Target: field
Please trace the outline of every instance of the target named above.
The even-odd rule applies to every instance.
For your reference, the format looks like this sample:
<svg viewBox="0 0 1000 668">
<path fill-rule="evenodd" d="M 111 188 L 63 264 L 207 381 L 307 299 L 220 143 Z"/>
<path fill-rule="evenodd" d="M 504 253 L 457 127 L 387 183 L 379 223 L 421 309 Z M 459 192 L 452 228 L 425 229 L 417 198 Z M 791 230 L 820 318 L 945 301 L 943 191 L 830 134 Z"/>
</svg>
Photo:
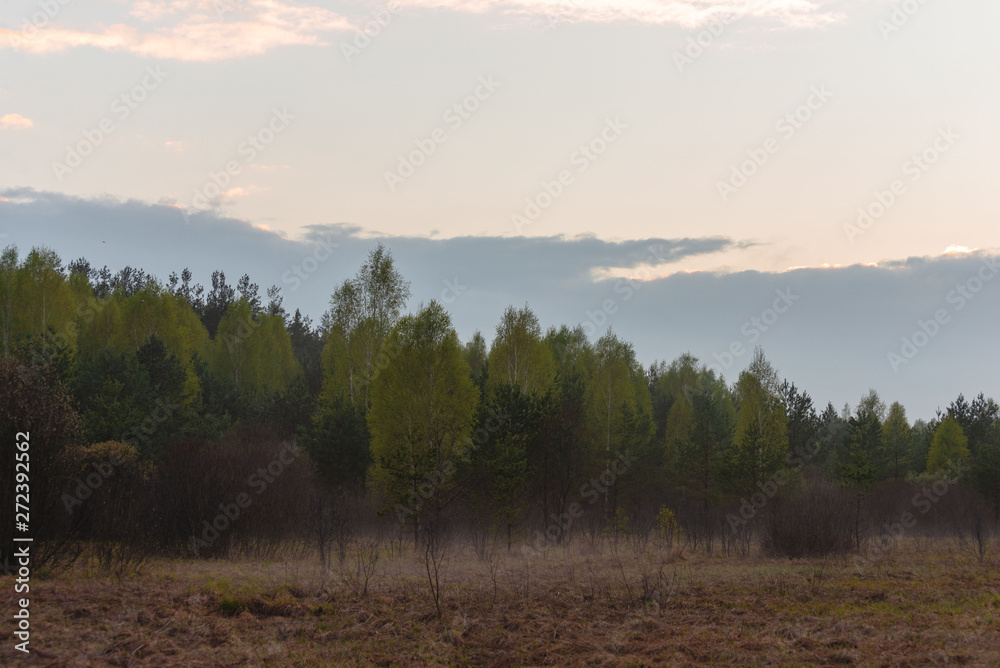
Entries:
<svg viewBox="0 0 1000 668">
<path fill-rule="evenodd" d="M 471 548 L 454 545 L 446 555 L 441 572 L 441 616 L 436 613 L 423 557 L 410 546 L 395 554 L 381 553 L 366 593 L 354 553 L 325 570 L 313 559 L 264 562 L 204 561 L 152 561 L 139 574 L 118 578 L 96 574 L 82 564 L 56 576 L 38 572 L 32 584 L 32 655 L 18 663 L 41 665 L 444 665 L 869 665 L 873 666 L 1000 665 L 1000 573 L 995 562 L 980 562 L 947 541 L 903 542 L 860 566 L 850 558 L 798 560 L 730 556 L 582 543 L 532 559 L 502 550 L 479 560 Z M 4 577 L 4 610 L 14 610 L 12 587 Z M 12 639 L 7 632 L 4 663 L 10 663 Z"/>
</svg>

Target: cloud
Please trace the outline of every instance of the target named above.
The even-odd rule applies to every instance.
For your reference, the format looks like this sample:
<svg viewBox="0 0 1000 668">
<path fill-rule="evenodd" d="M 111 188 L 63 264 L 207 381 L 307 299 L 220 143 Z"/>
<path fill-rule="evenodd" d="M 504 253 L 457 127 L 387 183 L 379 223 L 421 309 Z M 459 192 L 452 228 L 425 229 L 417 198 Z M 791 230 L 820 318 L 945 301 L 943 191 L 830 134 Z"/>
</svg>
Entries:
<svg viewBox="0 0 1000 668">
<path fill-rule="evenodd" d="M 828 9 L 831 0 L 401 0 L 401 4 L 473 13 L 495 12 L 570 22 L 630 22 L 650 24 L 673 24 L 688 28 L 700 27 L 712 21 L 744 16 L 768 20 L 791 28 L 816 28 L 843 21 L 846 17 L 842 12 Z"/>
<path fill-rule="evenodd" d="M 0 117 L 0 128 L 5 129 L 25 129 L 33 127 L 33 122 L 29 119 L 17 113 L 11 113 L 1 116 Z"/>
<path fill-rule="evenodd" d="M 594 340 L 609 327 L 633 345 L 644 364 L 689 352 L 721 371 L 731 383 L 748 363 L 754 346 L 760 344 L 782 375 L 810 392 L 818 404 L 854 405 L 871 386 L 886 399 L 902 401 L 912 417 L 929 418 L 960 393 L 1000 396 L 1000 357 L 995 354 L 996 314 L 1000 306 L 1000 265 L 989 265 L 990 257 L 984 250 L 884 261 L 875 266 L 815 267 L 778 272 L 674 273 L 659 279 L 631 281 L 622 275 L 595 279 L 595 270 L 604 267 L 641 267 L 648 261 L 663 271 L 692 258 L 731 254 L 743 244 L 727 238 L 679 239 L 657 238 L 614 242 L 591 237 L 456 237 L 374 236 L 358 227 L 344 223 L 309 227 L 303 239 L 288 239 L 262 225 L 205 213 L 193 214 L 188 225 L 177 207 L 106 198 L 90 200 L 27 189 L 0 190 L 0 234 L 24 251 L 42 243 L 55 249 L 67 262 L 83 255 L 95 266 L 139 266 L 162 278 L 187 266 L 204 285 L 214 269 L 224 270 L 232 283 L 245 272 L 261 286 L 278 285 L 289 309 L 299 308 L 317 322 L 337 285 L 355 273 L 377 240 L 386 244 L 413 290 L 410 309 L 434 299 L 444 302 L 463 340 L 479 329 L 489 340 L 505 306 L 529 304 L 544 326 L 583 324 Z M 904 339 L 919 341 L 915 355 L 894 371 L 887 354 L 902 352 Z M 793 305 L 780 315 L 770 312 L 780 292 L 791 295 Z M 943 309 L 948 323 L 936 328 L 931 323 Z M 735 343 L 744 352 L 731 355 Z M 934 336 L 916 334 L 930 329 Z"/>
<path fill-rule="evenodd" d="M 88 46 L 108 51 L 122 51 L 149 58 L 200 62 L 235 59 L 258 55 L 282 46 L 322 46 L 326 44 L 322 37 L 325 33 L 351 29 L 350 21 L 340 15 L 320 7 L 293 4 L 279 0 L 172 0 L 162 3 L 136 2 L 122 21 L 100 29 L 40 28 L 28 34 L 21 31 L 0 29 L 0 46 L 6 45 L 17 51 L 34 54 L 56 53 L 83 46 Z"/>
</svg>

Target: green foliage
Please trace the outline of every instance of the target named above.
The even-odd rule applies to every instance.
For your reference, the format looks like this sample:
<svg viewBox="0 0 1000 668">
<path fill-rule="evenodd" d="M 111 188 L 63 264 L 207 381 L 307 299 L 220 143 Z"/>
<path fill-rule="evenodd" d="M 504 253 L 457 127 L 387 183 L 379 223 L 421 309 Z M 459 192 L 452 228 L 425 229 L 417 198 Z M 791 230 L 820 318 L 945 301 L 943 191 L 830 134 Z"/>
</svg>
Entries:
<svg viewBox="0 0 1000 668">
<path fill-rule="evenodd" d="M 291 340 L 281 317 L 266 315 L 254 316 L 251 305 L 243 298 L 233 301 L 219 323 L 211 358 L 213 371 L 220 377 L 230 379 L 241 391 L 258 396 L 282 392 L 299 371 L 292 348 Z"/>
<path fill-rule="evenodd" d="M 479 405 L 476 435 L 482 434 L 470 462 L 473 493 L 479 512 L 489 515 L 495 524 L 505 530 L 509 546 L 514 525 L 525 508 L 525 496 L 528 473 L 528 450 L 537 443 L 539 428 L 545 415 L 546 405 L 544 400 L 533 394 L 524 394 L 518 386 L 496 383 Z"/>
<path fill-rule="evenodd" d="M 116 354 L 107 348 L 95 357 L 82 362 L 73 386 L 75 396 L 83 418 L 83 436 L 86 443 L 121 440 L 134 444 L 143 457 L 149 459 L 158 458 L 165 444 L 181 432 L 186 421 L 194 420 L 193 407 L 185 400 L 187 389 L 187 376 L 177 360 L 155 335 L 136 351 Z"/>
<path fill-rule="evenodd" d="M 358 407 L 342 400 L 319 408 L 313 416 L 311 424 L 303 436 L 303 445 L 316 465 L 322 479 L 331 486 L 352 489 L 363 489 L 366 472 L 371 462 L 369 446 L 370 437 L 365 417 Z"/>
<path fill-rule="evenodd" d="M 734 392 L 738 410 L 733 443 L 726 466 L 726 477 L 730 491 L 739 496 L 749 496 L 758 491 L 757 486 L 771 477 L 785 465 L 788 451 L 788 440 L 785 407 L 781 396 L 777 373 L 764 356 L 762 350 L 758 347 L 748 368 L 740 374 Z"/>
<path fill-rule="evenodd" d="M 964 468 L 967 464 L 970 456 L 967 439 L 960 425 L 951 415 L 947 415 L 940 423 L 935 431 L 928 455 L 926 472 L 931 474 L 944 473 Z"/>
<path fill-rule="evenodd" d="M 498 326 L 488 359 L 489 373 L 487 390 L 500 383 L 518 387 L 522 393 L 544 393 L 550 386 L 555 376 L 555 365 L 550 348 L 543 344 L 540 325 L 534 313 L 526 305 L 521 309 L 507 308 Z"/>
<path fill-rule="evenodd" d="M 883 426 L 883 441 L 885 446 L 888 463 L 888 474 L 894 479 L 904 478 L 910 466 L 912 445 L 912 430 L 907 419 L 905 409 L 899 402 L 893 402 Z"/>
<path fill-rule="evenodd" d="M 404 316 L 394 328 L 387 339 L 384 351 L 393 361 L 375 376 L 371 389 L 372 403 L 367 415 L 371 438 L 372 465 L 369 478 L 370 484 L 392 505 L 405 503 L 424 481 L 435 479 L 435 473 L 468 457 L 467 448 L 479 399 L 449 316 L 435 300 L 414 315 Z M 447 493 L 454 485 L 454 480 L 443 480 L 422 509 L 438 509 L 448 501 Z"/>
<path fill-rule="evenodd" d="M 470 340 L 463 347 L 463 356 L 470 368 L 471 377 L 476 381 L 478 386 L 482 387 L 485 383 L 480 381 L 485 380 L 485 376 L 487 372 L 487 360 L 488 354 L 485 339 L 479 331 L 476 331 Z"/>
<path fill-rule="evenodd" d="M 642 371 L 636 362 L 634 350 L 631 344 L 621 340 L 612 331 L 600 338 L 594 348 L 592 362 L 587 380 L 587 406 L 594 433 L 600 435 L 601 446 L 607 451 L 611 450 L 613 428 L 625 409 L 639 410 L 649 408 L 649 396 Z"/>
<path fill-rule="evenodd" d="M 394 325 L 398 322 L 402 309 L 411 294 L 409 284 L 396 269 L 391 254 L 381 243 L 371 251 L 356 277 L 345 281 L 332 295 L 330 310 L 324 315 L 323 327 L 328 333 L 327 345 L 323 357 L 323 401 L 330 402 L 344 397 L 351 403 L 363 403 L 367 409 L 371 401 L 371 383 L 377 372 L 387 361 L 380 357 L 384 343 Z"/>
<path fill-rule="evenodd" d="M 672 547 L 675 542 L 680 540 L 683 536 L 683 530 L 674 512 L 666 506 L 661 506 L 656 516 L 656 536 L 659 542 L 664 546 L 668 548 Z"/>
</svg>

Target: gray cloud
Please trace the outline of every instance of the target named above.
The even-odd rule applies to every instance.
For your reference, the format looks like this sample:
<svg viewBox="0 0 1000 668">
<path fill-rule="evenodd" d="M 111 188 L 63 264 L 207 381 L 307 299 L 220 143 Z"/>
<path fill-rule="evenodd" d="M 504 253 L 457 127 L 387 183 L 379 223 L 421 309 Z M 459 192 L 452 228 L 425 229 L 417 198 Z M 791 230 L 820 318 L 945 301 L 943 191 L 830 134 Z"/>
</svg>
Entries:
<svg viewBox="0 0 1000 668">
<path fill-rule="evenodd" d="M 592 237 L 463 237 L 447 239 L 412 237 L 367 238 L 360 228 L 347 224 L 312 226 L 303 241 L 290 240 L 238 220 L 200 213 L 186 221 L 177 208 L 110 199 L 89 200 L 23 189 L 0 190 L 0 242 L 26 250 L 35 245 L 50 245 L 67 261 L 83 256 L 96 266 L 137 266 L 161 277 L 190 266 L 198 282 L 208 283 L 212 269 L 223 269 L 232 283 L 244 272 L 262 286 L 282 285 L 287 307 L 299 308 L 317 320 L 336 285 L 354 273 L 377 241 L 385 242 L 413 287 L 412 308 L 431 299 L 444 300 L 463 339 L 479 328 L 488 338 L 506 305 L 529 303 L 545 326 L 583 323 L 595 339 L 609 326 L 633 344 L 644 363 L 690 352 L 724 372 L 731 382 L 746 365 L 754 344 L 762 345 L 781 373 L 809 391 L 818 403 L 853 404 L 872 386 L 888 401 L 901 400 L 913 417 L 929 417 L 959 394 L 984 392 L 1000 398 L 1000 357 L 997 353 L 997 315 L 1000 304 L 1000 279 L 981 282 L 990 271 L 989 258 L 979 254 L 897 260 L 876 267 L 858 266 L 830 269 L 802 269 L 783 273 L 679 274 L 642 283 L 618 279 L 594 281 L 593 268 L 631 266 L 651 260 L 668 264 L 690 256 L 725 251 L 745 244 L 724 238 L 605 241 Z M 945 324 L 932 325 L 936 312 L 944 312 Z M 925 344 L 904 350 L 903 338 Z M 892 367 L 890 352 L 905 360 Z M 728 357 L 735 344 L 746 352 Z M 330 259 L 317 261 L 334 245 Z"/>
</svg>

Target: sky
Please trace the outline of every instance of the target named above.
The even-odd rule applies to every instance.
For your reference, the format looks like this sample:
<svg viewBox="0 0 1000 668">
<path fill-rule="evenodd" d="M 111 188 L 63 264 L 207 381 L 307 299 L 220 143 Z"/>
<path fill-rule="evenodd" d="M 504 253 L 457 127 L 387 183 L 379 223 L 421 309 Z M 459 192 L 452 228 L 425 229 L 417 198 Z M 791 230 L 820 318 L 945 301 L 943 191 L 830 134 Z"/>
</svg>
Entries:
<svg viewBox="0 0 1000 668">
<path fill-rule="evenodd" d="M 1000 42 L 994 38 L 1000 5 L 987 0 L 406 0 L 386 3 L 261 0 L 0 0 L 0 244 L 50 245 L 67 261 L 84 255 L 96 266 L 141 266 L 161 276 L 188 265 L 203 284 L 214 268 L 282 287 L 287 304 L 319 318 L 335 285 L 354 273 L 376 240 L 387 245 L 414 286 L 412 304 L 446 298 L 460 336 L 492 331 L 505 305 L 529 303 L 545 326 L 583 323 L 596 340 L 609 326 L 633 342 L 644 363 L 690 351 L 733 380 L 751 355 L 729 351 L 761 344 L 780 372 L 824 402 L 855 404 L 870 386 L 926 419 L 960 393 L 1000 395 L 997 331 L 1000 282 L 987 280 L 1000 247 L 996 179 L 1000 140 Z"/>
</svg>

